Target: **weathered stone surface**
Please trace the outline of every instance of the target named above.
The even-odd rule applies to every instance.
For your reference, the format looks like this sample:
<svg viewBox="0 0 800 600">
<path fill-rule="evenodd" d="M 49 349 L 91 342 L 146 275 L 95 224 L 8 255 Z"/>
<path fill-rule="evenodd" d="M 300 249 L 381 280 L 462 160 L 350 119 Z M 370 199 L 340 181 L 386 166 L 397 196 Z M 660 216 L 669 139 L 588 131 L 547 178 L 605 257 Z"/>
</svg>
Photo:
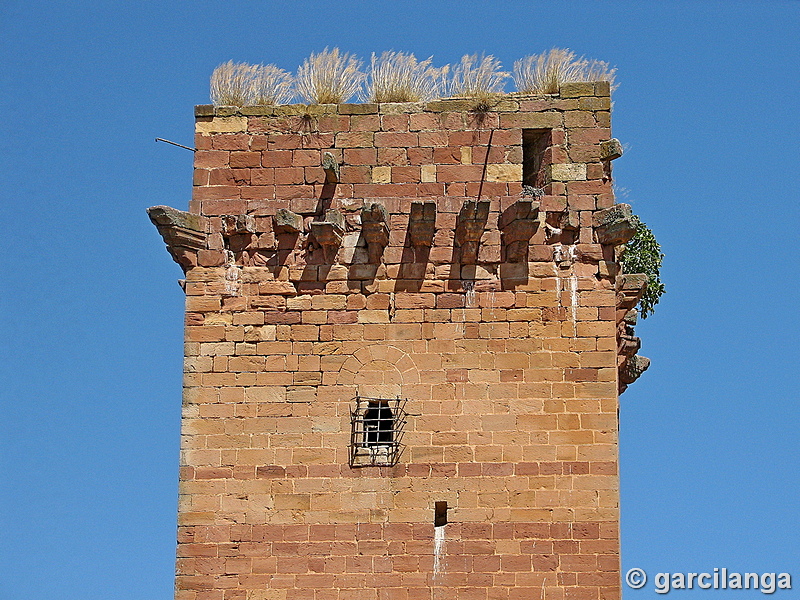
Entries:
<svg viewBox="0 0 800 600">
<path fill-rule="evenodd" d="M 275 232 L 280 233 L 300 233 L 303 229 L 303 220 L 302 216 L 287 209 L 282 208 L 277 210 L 277 211 L 273 218 Z"/>
<path fill-rule="evenodd" d="M 550 177 L 553 181 L 559 181 L 563 182 L 570 181 L 585 181 L 587 178 L 587 166 L 583 163 L 565 163 L 561 164 L 554 164 L 549 167 Z"/>
<path fill-rule="evenodd" d="M 614 138 L 600 143 L 601 157 L 602 160 L 615 160 L 623 155 L 623 148 L 618 139 Z"/>
<path fill-rule="evenodd" d="M 522 179 L 522 164 L 488 164 L 486 172 L 486 181 L 493 182 L 520 182 Z"/>
<path fill-rule="evenodd" d="M 505 247 L 505 255 L 508 262 L 516 263 L 527 260 L 529 243 L 539 224 L 538 220 L 539 202 L 523 199 L 516 202 L 500 215 L 498 222 L 498 226 L 502 232 L 502 242 Z"/>
<path fill-rule="evenodd" d="M 603 244 L 608 244 L 616 246 L 623 244 L 630 240 L 636 234 L 636 223 L 630 205 L 621 203 L 606 209 L 595 212 L 592 219 L 592 223 L 594 228 L 594 233 L 598 243 Z"/>
<path fill-rule="evenodd" d="M 562 83 L 559 89 L 559 93 L 562 98 L 570 98 L 590 96 L 595 96 L 595 87 L 594 82 L 572 82 L 570 83 Z"/>
<path fill-rule="evenodd" d="M 199 118 L 196 122 L 195 129 L 196 133 L 207 135 L 218 133 L 229 133 L 242 132 L 247 130 L 247 117 L 231 116 L 227 117 L 214 117 L 210 118 L 206 117 Z"/>
<path fill-rule="evenodd" d="M 621 384 L 625 386 L 629 385 L 637 380 L 650 366 L 650 359 L 643 356 L 635 355 L 628 359 L 620 370 L 619 376 Z"/>
<path fill-rule="evenodd" d="M 147 211 L 149 217 L 156 226 L 160 225 L 183 228 L 199 232 L 205 232 L 205 218 L 200 215 L 178 210 L 168 206 L 161 205 L 148 208 Z"/>
<path fill-rule="evenodd" d="M 206 219 L 202 216 L 182 211 L 166 206 L 155 206 L 147 209 L 148 216 L 156 227 L 163 239 L 171 256 L 182 268 L 185 272 L 198 264 L 197 252 L 206 248 L 207 238 L 205 231 Z"/>
<path fill-rule="evenodd" d="M 491 202 L 487 201 L 466 200 L 463 204 L 458 217 L 455 235 L 455 240 L 460 250 L 460 260 L 462 264 L 475 264 L 477 260 L 478 246 L 486 227 Z"/>
<path fill-rule="evenodd" d="M 326 176 L 326 183 L 337 183 L 340 179 L 340 166 L 335 157 L 329 152 L 325 152 L 323 156 L 322 166 Z"/>
<path fill-rule="evenodd" d="M 370 263 L 378 263 L 384 249 L 389 242 L 389 230 L 387 225 L 388 217 L 386 209 L 382 204 L 376 203 L 368 203 L 362 209 L 361 213 L 362 231 L 363 235 L 367 242 L 369 258 Z"/>
<path fill-rule="evenodd" d="M 635 307 L 642 295 L 650 278 L 645 274 L 626 274 L 621 279 L 621 283 L 619 291 L 617 295 L 617 308 L 621 310 L 629 310 Z"/>
<path fill-rule="evenodd" d="M 412 201 L 409 220 L 409 235 L 412 246 L 419 247 L 427 247 L 431 246 L 435 232 L 436 206 L 435 202 L 419 201 Z"/>
<path fill-rule="evenodd" d="M 228 235 L 251 233 L 255 233 L 255 218 L 251 215 L 222 215 L 221 217 L 222 231 L 223 235 Z"/>
</svg>

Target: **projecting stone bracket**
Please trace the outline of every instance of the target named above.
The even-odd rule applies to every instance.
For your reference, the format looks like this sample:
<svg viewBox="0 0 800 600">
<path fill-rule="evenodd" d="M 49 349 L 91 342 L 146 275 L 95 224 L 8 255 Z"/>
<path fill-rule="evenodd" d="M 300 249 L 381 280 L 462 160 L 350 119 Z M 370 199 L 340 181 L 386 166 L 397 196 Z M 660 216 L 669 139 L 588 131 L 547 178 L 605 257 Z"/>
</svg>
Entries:
<svg viewBox="0 0 800 600">
<path fill-rule="evenodd" d="M 614 138 L 600 143 L 600 158 L 604 161 L 609 161 L 617 159 L 623 155 L 623 149 L 622 145 L 618 139 Z"/>
<path fill-rule="evenodd" d="M 619 321 L 626 316 L 628 312 L 636 306 L 640 299 L 647 285 L 649 278 L 646 274 L 626 274 L 617 280 L 620 282 L 617 294 L 617 313 Z"/>
<path fill-rule="evenodd" d="M 337 251 L 341 244 L 345 228 L 344 218 L 341 212 L 335 209 L 330 209 L 325 212 L 325 219 L 322 221 L 315 221 L 311 223 L 311 234 L 323 250 L 323 255 L 327 263 L 332 263 L 335 257 Z"/>
<path fill-rule="evenodd" d="M 634 326 L 638 319 L 638 312 L 635 308 L 646 288 L 649 279 L 646 274 L 627 274 L 618 278 L 618 285 L 616 310 L 618 326 L 618 358 L 619 390 L 620 394 L 643 373 L 650 366 L 650 359 L 636 355 L 641 346 L 641 340 L 634 335 Z"/>
<path fill-rule="evenodd" d="M 338 183 L 340 179 L 340 166 L 331 152 L 324 152 L 323 157 L 322 166 L 326 176 L 325 183 Z"/>
<path fill-rule="evenodd" d="M 619 375 L 620 393 L 624 391 L 627 387 L 638 379 L 650 366 L 650 359 L 643 356 L 635 355 L 626 360 L 619 368 Z"/>
<path fill-rule="evenodd" d="M 630 205 L 626 204 L 617 204 L 612 207 L 595 212 L 593 216 L 593 224 L 595 236 L 598 243 L 616 246 L 626 243 L 635 235 L 637 226 Z"/>
<path fill-rule="evenodd" d="M 276 234 L 277 233 L 299 234 L 303 229 L 303 218 L 302 216 L 287 209 L 282 208 L 277 210 L 276 214 L 273 217 L 273 228 Z"/>
<path fill-rule="evenodd" d="M 362 208 L 361 215 L 362 234 L 368 245 L 368 249 L 369 263 L 379 263 L 384 250 L 389 241 L 388 216 L 387 211 L 383 205 L 376 203 L 368 203 Z"/>
<path fill-rule="evenodd" d="M 197 252 L 206 248 L 206 218 L 199 215 L 182 211 L 166 206 L 155 206 L 147 209 L 148 216 L 158 230 L 175 262 L 179 264 L 185 273 L 189 269 L 197 265 Z"/>
<path fill-rule="evenodd" d="M 460 250 L 460 264 L 477 264 L 478 247 L 482 236 L 485 230 L 490 206 L 490 201 L 482 201 L 466 200 L 458 216 L 455 234 L 455 240 Z"/>
<path fill-rule="evenodd" d="M 502 233 L 502 243 L 505 249 L 506 257 L 506 262 L 518 263 L 527 261 L 529 244 L 531 239 L 539 225 L 538 217 L 539 203 L 529 200 L 519 200 L 500 215 L 498 226 Z"/>
<path fill-rule="evenodd" d="M 225 236 L 251 234 L 256 232 L 255 218 L 251 215 L 221 215 L 222 234 Z"/>
<path fill-rule="evenodd" d="M 411 245 L 416 248 L 423 247 L 429 248 L 432 244 L 435 231 L 436 210 L 436 206 L 435 202 L 423 201 L 412 201 L 409 222 L 409 237 Z"/>
</svg>

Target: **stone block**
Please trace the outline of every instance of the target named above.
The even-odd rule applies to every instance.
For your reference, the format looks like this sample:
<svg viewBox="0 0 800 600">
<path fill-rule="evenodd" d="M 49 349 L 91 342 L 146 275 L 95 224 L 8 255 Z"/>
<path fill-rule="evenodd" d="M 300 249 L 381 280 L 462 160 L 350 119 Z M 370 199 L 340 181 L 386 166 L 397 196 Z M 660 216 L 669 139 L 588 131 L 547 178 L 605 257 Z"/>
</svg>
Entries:
<svg viewBox="0 0 800 600">
<path fill-rule="evenodd" d="M 637 227 L 630 205 L 621 203 L 594 213 L 592 219 L 595 237 L 598 243 L 603 244 L 608 244 L 616 246 L 626 243 L 635 235 Z"/>
</svg>

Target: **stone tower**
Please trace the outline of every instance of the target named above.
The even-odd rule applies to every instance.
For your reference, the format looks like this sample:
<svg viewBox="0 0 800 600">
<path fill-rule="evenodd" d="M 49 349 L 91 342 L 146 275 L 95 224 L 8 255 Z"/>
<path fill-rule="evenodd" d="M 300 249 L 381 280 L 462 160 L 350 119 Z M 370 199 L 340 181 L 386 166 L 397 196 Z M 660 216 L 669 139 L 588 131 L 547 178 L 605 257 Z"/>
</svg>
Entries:
<svg viewBox="0 0 800 600">
<path fill-rule="evenodd" d="M 630 328 L 645 277 L 620 275 L 614 249 L 634 233 L 628 205 L 613 203 L 610 162 L 622 153 L 610 130 L 610 96 L 608 83 L 574 83 L 548 96 L 505 95 L 488 107 L 463 99 L 410 103 L 233 108 L 197 106 L 194 192 L 188 213 L 161 206 L 148 209 L 171 254 L 185 271 L 186 331 L 176 599 L 181 600 L 453 600 L 612 599 L 620 596 L 617 411 L 619 392 L 647 366 Z"/>
</svg>

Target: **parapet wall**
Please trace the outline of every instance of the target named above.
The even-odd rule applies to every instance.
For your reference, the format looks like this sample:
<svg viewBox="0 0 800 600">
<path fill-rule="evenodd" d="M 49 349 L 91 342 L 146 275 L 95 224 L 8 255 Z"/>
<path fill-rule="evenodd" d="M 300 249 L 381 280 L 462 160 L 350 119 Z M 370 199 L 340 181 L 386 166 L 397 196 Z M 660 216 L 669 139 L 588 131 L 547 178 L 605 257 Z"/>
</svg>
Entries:
<svg viewBox="0 0 800 600">
<path fill-rule="evenodd" d="M 158 206 L 149 212 L 186 276 L 186 350 L 177 598 L 189 600 L 492 598 L 619 598 L 617 430 L 618 389 L 638 376 L 631 310 L 644 280 L 619 275 L 614 249 L 633 234 L 629 207 L 613 204 L 610 162 L 622 152 L 610 133 L 610 97 L 607 83 L 564 84 L 558 96 L 503 96 L 488 110 L 476 111 L 469 100 L 454 99 L 425 103 L 230 108 L 198 106 L 194 188 L 189 214 Z M 359 407 L 362 400 L 403 401 L 402 433 L 389 434 L 396 454 L 369 439 Z"/>
</svg>

